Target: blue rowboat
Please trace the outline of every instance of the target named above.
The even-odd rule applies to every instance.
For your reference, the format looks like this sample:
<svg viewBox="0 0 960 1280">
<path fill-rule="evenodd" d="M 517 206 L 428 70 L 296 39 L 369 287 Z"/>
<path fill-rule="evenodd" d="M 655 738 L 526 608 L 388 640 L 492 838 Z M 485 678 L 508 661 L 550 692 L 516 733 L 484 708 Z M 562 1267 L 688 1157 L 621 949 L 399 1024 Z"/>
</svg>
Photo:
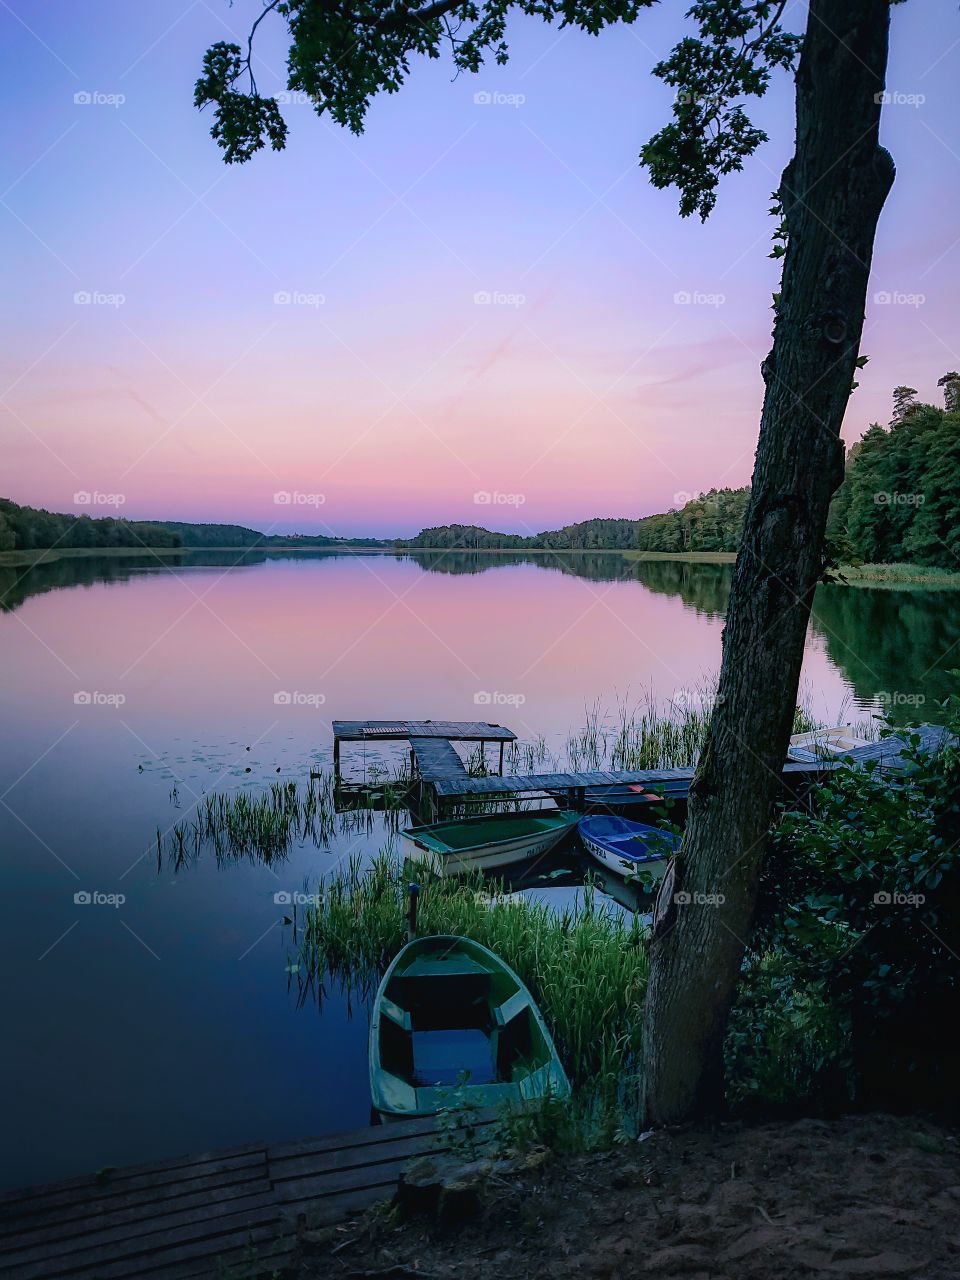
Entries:
<svg viewBox="0 0 960 1280">
<path fill-rule="evenodd" d="M 632 875 L 647 871 L 658 877 L 664 873 L 668 860 L 680 846 L 679 838 L 661 829 L 613 815 L 594 815 L 580 820 L 578 831 L 583 845 L 593 858 L 606 868 L 621 876 Z"/>
</svg>

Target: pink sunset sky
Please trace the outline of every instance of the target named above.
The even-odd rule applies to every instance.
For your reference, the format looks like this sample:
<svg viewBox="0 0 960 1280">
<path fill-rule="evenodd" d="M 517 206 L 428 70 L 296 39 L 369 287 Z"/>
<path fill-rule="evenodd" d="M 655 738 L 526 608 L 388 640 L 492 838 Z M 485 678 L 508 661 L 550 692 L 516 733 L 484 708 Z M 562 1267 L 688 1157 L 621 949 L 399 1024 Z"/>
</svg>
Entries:
<svg viewBox="0 0 960 1280">
<path fill-rule="evenodd" d="M 641 144 L 669 118 L 670 93 L 649 71 L 684 31 L 683 5 L 668 3 L 596 39 L 522 19 L 512 22 L 510 64 L 454 80 L 448 63 L 418 64 L 401 94 L 376 102 L 362 138 L 344 132 L 296 101 L 282 107 L 292 130 L 287 151 L 227 168 L 191 98 L 203 51 L 216 39 L 244 40 L 260 0 L 157 0 L 153 3 L 10 0 L 1 6 L 6 121 L 0 217 L 4 241 L 6 336 L 2 351 L 3 497 L 54 510 L 74 510 L 76 492 L 121 496 L 126 517 L 240 522 L 263 530 L 389 536 L 452 520 L 528 532 L 598 515 L 648 515 L 714 485 L 742 486 L 750 477 L 778 264 L 770 259 L 769 197 L 793 146 L 792 84 L 782 75 L 753 113 L 771 137 L 742 173 L 724 180 L 717 209 L 706 225 L 677 217 L 675 192 L 654 192 L 636 161 Z M 848 443 L 889 413 L 891 388 L 904 381 L 938 403 L 937 377 L 960 366 L 958 199 L 960 156 L 955 99 L 960 24 L 954 0 L 928 0 L 895 8 L 883 136 L 899 174 L 881 221 L 862 351 L 871 357 L 844 424 Z M 283 21 L 266 20 L 257 71 L 261 92 L 285 91 Z M 786 26 L 802 31 L 805 6 L 789 5 Z"/>
</svg>

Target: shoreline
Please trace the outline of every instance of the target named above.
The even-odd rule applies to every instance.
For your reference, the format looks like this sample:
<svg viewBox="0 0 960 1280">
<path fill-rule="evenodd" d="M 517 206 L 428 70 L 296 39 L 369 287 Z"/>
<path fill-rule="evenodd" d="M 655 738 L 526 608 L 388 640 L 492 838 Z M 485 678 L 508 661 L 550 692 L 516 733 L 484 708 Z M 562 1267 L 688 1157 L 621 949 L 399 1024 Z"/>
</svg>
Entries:
<svg viewBox="0 0 960 1280">
<path fill-rule="evenodd" d="M 396 554 L 437 553 L 453 553 L 557 556 L 593 554 L 618 555 L 628 559 L 651 560 L 673 560 L 691 563 L 735 563 L 736 552 L 653 552 L 616 548 L 527 548 L 497 547 L 463 548 L 418 546 L 414 547 L 402 546 L 394 549 Z"/>
<path fill-rule="evenodd" d="M 693 564 L 733 564 L 737 557 L 735 552 L 662 552 L 604 548 L 479 548 L 356 546 L 301 546 L 291 544 L 286 546 L 202 547 L 160 547 L 60 548 L 0 551 L 0 568 L 28 568 L 65 559 L 87 559 L 101 557 L 116 559 L 125 557 L 163 559 L 167 557 L 182 557 L 212 552 L 237 554 L 239 563 L 245 554 L 256 552 L 265 556 L 290 554 L 375 554 L 401 556 L 422 553 L 476 553 L 489 555 L 572 556 L 587 554 L 613 554 L 635 562 L 673 562 Z M 960 588 L 960 572 L 905 563 L 890 564 L 840 565 L 835 571 L 851 586 Z"/>
<path fill-rule="evenodd" d="M 368 554 L 372 552 L 391 552 L 391 548 L 374 546 L 326 547 L 307 546 L 303 547 L 292 544 L 288 546 L 261 546 L 157 547 L 55 548 L 31 550 L 0 551 L 0 568 L 29 568 L 42 563 L 52 563 L 61 559 L 118 558 L 128 557 L 143 558 L 150 557 L 158 559 L 173 556 L 181 557 L 193 554 L 214 552 L 259 553 L 263 554 L 296 552 L 305 553 Z"/>
</svg>

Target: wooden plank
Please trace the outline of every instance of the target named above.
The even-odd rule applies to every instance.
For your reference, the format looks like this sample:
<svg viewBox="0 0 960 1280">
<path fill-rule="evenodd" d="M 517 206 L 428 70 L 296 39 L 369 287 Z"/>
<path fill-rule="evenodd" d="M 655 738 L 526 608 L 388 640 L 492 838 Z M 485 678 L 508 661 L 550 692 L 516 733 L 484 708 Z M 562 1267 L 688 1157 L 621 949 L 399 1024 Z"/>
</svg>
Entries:
<svg viewBox="0 0 960 1280">
<path fill-rule="evenodd" d="M 388 1161 L 409 1159 L 436 1149 L 436 1133 L 430 1133 L 380 1142 L 364 1147 L 343 1148 L 325 1152 L 299 1154 L 270 1160 L 270 1175 L 275 1184 L 301 1176 L 339 1175 L 347 1170 L 365 1170 Z"/>
<path fill-rule="evenodd" d="M 98 1215 L 130 1209 L 138 1212 L 143 1222 L 158 1214 L 160 1206 L 171 1200 L 185 1196 L 209 1196 L 218 1191 L 232 1190 L 236 1196 L 261 1188 L 266 1179 L 261 1179 L 204 1188 L 198 1187 L 198 1179 L 185 1184 L 186 1190 L 181 1192 L 178 1188 L 173 1195 L 163 1194 L 159 1198 L 156 1189 L 146 1189 L 111 1201 L 79 1202 L 63 1208 L 53 1208 L 47 1213 L 37 1212 L 13 1225 L 3 1239 L 3 1247 L 8 1248 L 18 1235 L 29 1230 L 41 1230 L 61 1223 L 74 1232 L 80 1231 L 88 1215 Z"/>
<path fill-rule="evenodd" d="M 265 1231 L 271 1239 L 287 1229 L 272 1193 L 264 1205 L 227 1215 L 206 1216 L 197 1221 L 158 1231 L 148 1230 L 129 1238 L 43 1258 L 18 1266 L 15 1273 L 19 1280 L 51 1280 L 56 1276 L 94 1274 L 101 1280 L 119 1276 L 137 1275 L 159 1267 L 164 1260 L 181 1261 L 190 1257 L 214 1255 L 222 1250 L 225 1241 L 232 1245 L 241 1244 L 249 1232 Z"/>
<path fill-rule="evenodd" d="M 293 1200 L 280 1206 L 282 1212 L 293 1224 L 302 1213 L 311 1227 L 333 1225 L 352 1215 L 363 1212 L 371 1205 L 391 1198 L 394 1184 L 347 1190 L 321 1198 L 309 1197 L 305 1200 Z"/>
<path fill-rule="evenodd" d="M 417 766 L 422 777 L 431 781 L 438 778 L 464 778 L 469 776 L 461 759 L 448 740 L 443 739 L 410 737 L 409 743 L 417 762 Z"/>
<path fill-rule="evenodd" d="M 192 1273 L 213 1279 L 218 1273 L 218 1259 L 231 1255 L 240 1260 L 251 1245 L 270 1256 L 275 1250 L 289 1254 L 293 1247 L 293 1235 L 291 1225 L 280 1214 L 276 1221 L 253 1227 L 239 1227 L 231 1232 L 169 1245 L 154 1251 L 92 1263 L 85 1259 L 69 1271 L 20 1273 L 16 1280 L 57 1280 L 62 1277 L 72 1280 L 133 1280 L 147 1275 L 153 1280 L 169 1280 L 189 1269 Z"/>
<path fill-rule="evenodd" d="M 159 1198 L 160 1188 L 181 1187 L 185 1190 L 202 1190 L 265 1177 L 266 1173 L 266 1152 L 261 1148 L 249 1156 L 236 1156 L 223 1161 L 206 1161 L 196 1165 L 188 1165 L 181 1170 L 165 1170 L 155 1174 L 138 1174 L 126 1179 L 122 1174 L 112 1185 L 75 1188 L 45 1200 L 35 1198 L 6 1215 L 4 1223 L 8 1235 L 10 1222 L 22 1222 L 25 1217 L 69 1217 L 72 1210 L 88 1213 L 94 1205 L 99 1210 L 116 1197 L 133 1192 L 141 1193 L 143 1204 Z"/>
<path fill-rule="evenodd" d="M 397 1139 L 436 1132 L 436 1117 L 425 1116 L 366 1127 L 362 1129 L 272 1145 L 266 1149 L 268 1163 L 297 1155 L 366 1147 Z M 481 1112 L 479 1124 L 493 1118 L 492 1114 L 488 1117 L 486 1112 Z"/>
<path fill-rule="evenodd" d="M 46 1199 L 52 1193 L 83 1187 L 98 1188 L 132 1176 L 188 1167 L 203 1163 L 213 1163 L 222 1164 L 225 1160 L 265 1150 L 263 1142 L 243 1144 L 210 1152 L 183 1154 L 161 1160 L 125 1166 L 108 1175 L 106 1183 L 95 1172 L 47 1183 L 31 1184 L 0 1193 L 0 1213 L 8 1204 L 40 1197 Z"/>
<path fill-rule="evenodd" d="M 300 1203 L 316 1199 L 322 1199 L 349 1191 L 356 1191 L 373 1188 L 388 1189 L 394 1188 L 401 1172 L 410 1156 L 384 1161 L 372 1166 L 340 1172 L 334 1180 L 329 1174 L 319 1173 L 284 1182 L 277 1187 L 278 1202 L 283 1204 Z M 426 1148 L 422 1154 L 427 1154 L 430 1148 Z"/>
<path fill-rule="evenodd" d="M 558 791 L 582 788 L 587 789 L 602 789 L 614 784 L 641 784 L 654 790 L 666 785 L 675 791 L 688 787 L 694 776 L 693 769 L 670 769 L 635 771 L 595 771 L 501 776 L 497 775 L 482 778 L 446 779 L 431 780 L 430 784 L 438 796 L 453 797 L 481 794 L 512 794 L 537 791 Z M 784 774 L 805 774 L 813 777 L 836 766 L 833 762 L 814 766 L 804 762 L 790 762 L 784 765 Z"/>
<path fill-rule="evenodd" d="M 23 1188 L 7 1205 L 9 1234 L 0 1244 L 0 1269 L 21 1280 L 129 1280 L 140 1275 L 153 1280 L 176 1280 L 213 1275 L 218 1256 L 243 1263 L 249 1239 L 280 1266 L 293 1249 L 295 1220 L 302 1212 L 331 1221 L 390 1195 L 405 1161 L 435 1149 L 436 1118 L 426 1117 L 335 1135 L 242 1150 L 221 1159 L 216 1152 L 194 1159 L 160 1162 L 117 1171 L 107 1186 L 87 1177 L 60 1183 L 52 1198 L 42 1196 L 42 1188 Z M 489 1125 L 496 1117 L 493 1111 L 479 1114 L 477 1125 Z"/>
<path fill-rule="evenodd" d="M 515 741 L 517 736 L 513 731 L 499 724 L 476 722 L 392 720 L 374 721 L 350 721 L 334 720 L 333 725 L 334 740 L 349 741 L 392 741 L 409 739 L 410 736 L 463 741 Z"/>
<path fill-rule="evenodd" d="M 55 1240 L 44 1233 L 40 1240 L 4 1254 L 3 1264 L 17 1269 L 38 1263 L 68 1255 L 82 1257 L 87 1251 L 109 1248 L 113 1256 L 122 1256 L 128 1251 L 137 1252 L 133 1245 L 145 1238 L 186 1239 L 191 1229 L 203 1225 L 212 1228 L 220 1221 L 232 1221 L 240 1214 L 256 1213 L 265 1209 L 276 1210 L 276 1195 L 274 1189 L 268 1185 L 264 1191 L 223 1202 L 208 1202 L 154 1218 L 127 1221 Z"/>
<path fill-rule="evenodd" d="M 77 1218 L 65 1219 L 56 1212 L 40 1224 L 34 1217 L 19 1231 L 14 1232 L 0 1241 L 0 1263 L 6 1253 L 37 1243 L 63 1240 L 80 1241 L 90 1233 L 131 1223 L 139 1224 L 137 1230 L 143 1231 L 145 1222 L 197 1207 L 211 1208 L 241 1198 L 270 1191 L 273 1185 L 267 1177 L 257 1181 L 236 1183 L 228 1186 L 184 1193 L 177 1192 L 162 1199 L 143 1200 L 144 1193 L 138 1193 L 141 1198 L 134 1203 L 117 1208 L 111 1200 L 103 1209 L 92 1212 L 89 1205 L 76 1206 Z"/>
</svg>

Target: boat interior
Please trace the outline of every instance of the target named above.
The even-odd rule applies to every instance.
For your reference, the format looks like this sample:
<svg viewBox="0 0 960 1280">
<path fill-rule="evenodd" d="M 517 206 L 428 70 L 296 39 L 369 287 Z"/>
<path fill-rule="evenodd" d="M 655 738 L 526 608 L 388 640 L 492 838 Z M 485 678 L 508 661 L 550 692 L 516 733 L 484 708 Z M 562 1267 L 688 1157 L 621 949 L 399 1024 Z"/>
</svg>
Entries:
<svg viewBox="0 0 960 1280">
<path fill-rule="evenodd" d="M 470 821 L 452 821 L 434 826 L 429 833 L 447 849 L 456 850 L 476 847 L 481 844 L 490 844 L 528 837 L 535 832 L 555 830 L 558 824 L 557 810 L 513 812 L 481 816 Z M 415 838 L 424 834 L 414 829 L 412 833 Z"/>
<path fill-rule="evenodd" d="M 417 1087 L 454 1087 L 462 1083 L 477 1085 L 514 1082 L 541 1066 L 550 1055 L 525 993 L 504 973 L 492 973 L 462 952 L 420 954 L 389 982 L 381 1006 L 380 1049 L 382 1067 Z"/>
</svg>

